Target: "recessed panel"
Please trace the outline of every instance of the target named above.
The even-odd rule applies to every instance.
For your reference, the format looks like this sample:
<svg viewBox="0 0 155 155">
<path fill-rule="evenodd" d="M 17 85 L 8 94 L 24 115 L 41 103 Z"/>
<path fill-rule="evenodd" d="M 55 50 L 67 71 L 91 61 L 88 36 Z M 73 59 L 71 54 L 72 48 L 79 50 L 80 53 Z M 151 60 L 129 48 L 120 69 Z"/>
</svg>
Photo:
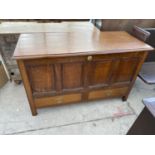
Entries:
<svg viewBox="0 0 155 155">
<path fill-rule="evenodd" d="M 92 62 L 91 68 L 91 72 L 90 75 L 92 75 L 88 78 L 90 78 L 89 83 L 90 86 L 97 85 L 104 85 L 108 84 L 110 76 L 111 70 L 112 61 L 111 60 L 109 61 L 105 61 L 103 60 L 102 62 L 98 61 L 100 62 L 95 61 L 97 62 Z"/>
<path fill-rule="evenodd" d="M 119 65 L 117 72 L 116 78 L 115 80 L 116 84 L 118 82 L 129 82 L 131 81 L 134 74 L 136 70 L 137 66 L 139 62 L 139 59 L 137 58 L 129 58 L 131 59 L 125 58 L 127 59 L 121 59 Z"/>
<path fill-rule="evenodd" d="M 63 83 L 62 81 L 63 85 L 63 89 L 77 89 L 82 87 L 83 81 L 83 64 L 80 62 L 75 62 L 73 63 L 68 63 L 62 64 L 62 71 L 63 79 L 62 77 Z"/>
<path fill-rule="evenodd" d="M 29 75 L 30 84 L 32 88 L 33 92 L 46 92 L 53 91 L 54 87 L 54 72 L 53 65 L 37 65 L 35 66 L 31 66 L 27 67 L 28 77 Z"/>
</svg>

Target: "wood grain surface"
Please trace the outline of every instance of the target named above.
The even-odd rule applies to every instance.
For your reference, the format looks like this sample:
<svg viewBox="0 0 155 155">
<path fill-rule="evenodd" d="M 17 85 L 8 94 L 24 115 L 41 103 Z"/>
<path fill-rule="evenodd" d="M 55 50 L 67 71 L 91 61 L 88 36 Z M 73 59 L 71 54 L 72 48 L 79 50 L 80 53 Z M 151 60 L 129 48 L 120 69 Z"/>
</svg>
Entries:
<svg viewBox="0 0 155 155">
<path fill-rule="evenodd" d="M 129 52 L 140 51 L 148 51 L 153 50 L 153 48 L 145 43 L 135 38 L 126 32 L 122 31 L 104 32 L 95 31 L 91 31 L 87 31 L 62 33 L 48 33 L 26 34 L 22 34 L 20 37 L 15 50 L 13 58 L 18 59 L 40 58 L 51 57 L 67 56 L 95 54 L 105 54 Z"/>
</svg>

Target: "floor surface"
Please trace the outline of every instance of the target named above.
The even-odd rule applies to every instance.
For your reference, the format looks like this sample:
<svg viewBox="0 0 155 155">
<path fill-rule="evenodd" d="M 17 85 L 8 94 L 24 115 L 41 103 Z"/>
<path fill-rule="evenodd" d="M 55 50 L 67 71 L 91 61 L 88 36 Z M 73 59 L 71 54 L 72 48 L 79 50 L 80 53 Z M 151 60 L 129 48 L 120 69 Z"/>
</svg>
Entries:
<svg viewBox="0 0 155 155">
<path fill-rule="evenodd" d="M 125 102 L 118 98 L 116 99 L 109 99 L 91 102 L 87 103 L 73 104 L 47 108 L 43 108 L 38 110 L 38 116 L 32 116 L 29 107 L 25 92 L 23 85 L 17 85 L 13 83 L 8 82 L 0 91 L 0 134 L 27 134 L 25 135 L 37 134 L 41 135 L 48 134 L 81 134 L 79 135 L 87 134 L 108 134 L 113 135 L 120 134 L 125 135 L 139 114 L 142 110 L 144 106 L 141 100 L 146 97 L 155 97 L 155 85 L 148 85 L 146 84 L 138 78 L 133 88 L 127 101 Z"/>
</svg>

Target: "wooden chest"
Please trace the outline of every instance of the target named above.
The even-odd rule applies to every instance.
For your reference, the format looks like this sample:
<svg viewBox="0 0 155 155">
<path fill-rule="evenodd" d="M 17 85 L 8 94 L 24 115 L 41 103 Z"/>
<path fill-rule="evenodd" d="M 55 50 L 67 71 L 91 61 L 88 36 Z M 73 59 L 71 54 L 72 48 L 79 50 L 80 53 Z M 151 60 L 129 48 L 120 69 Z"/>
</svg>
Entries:
<svg viewBox="0 0 155 155">
<path fill-rule="evenodd" d="M 48 33 L 26 34 L 21 34 L 14 53 L 14 57 L 17 61 L 19 67 L 26 91 L 32 113 L 32 115 L 37 115 L 37 108 L 48 106 L 61 104 L 108 98 L 117 97 L 121 97 L 124 102 L 127 98 L 142 65 L 147 55 L 148 51 L 153 50 L 153 48 L 137 39 L 127 33 L 122 31 L 114 32 L 103 32 L 95 31 L 90 31 L 82 32 Z"/>
</svg>

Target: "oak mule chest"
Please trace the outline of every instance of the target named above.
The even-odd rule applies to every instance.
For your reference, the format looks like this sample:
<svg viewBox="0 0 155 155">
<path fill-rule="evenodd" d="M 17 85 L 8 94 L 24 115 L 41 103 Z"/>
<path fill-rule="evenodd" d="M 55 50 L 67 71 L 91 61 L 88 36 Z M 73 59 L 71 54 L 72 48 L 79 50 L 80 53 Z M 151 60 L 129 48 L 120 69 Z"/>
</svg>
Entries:
<svg viewBox="0 0 155 155">
<path fill-rule="evenodd" d="M 106 98 L 121 97 L 123 101 L 127 100 L 129 94 L 144 61 L 147 55 L 148 51 L 153 50 L 153 48 L 123 31 L 103 32 L 89 30 L 85 32 L 68 32 L 46 33 L 22 34 L 19 39 L 14 53 L 14 57 L 17 61 L 27 95 L 31 110 L 33 115 L 37 115 L 37 108 L 54 105 L 77 102 L 100 99 Z"/>
</svg>

